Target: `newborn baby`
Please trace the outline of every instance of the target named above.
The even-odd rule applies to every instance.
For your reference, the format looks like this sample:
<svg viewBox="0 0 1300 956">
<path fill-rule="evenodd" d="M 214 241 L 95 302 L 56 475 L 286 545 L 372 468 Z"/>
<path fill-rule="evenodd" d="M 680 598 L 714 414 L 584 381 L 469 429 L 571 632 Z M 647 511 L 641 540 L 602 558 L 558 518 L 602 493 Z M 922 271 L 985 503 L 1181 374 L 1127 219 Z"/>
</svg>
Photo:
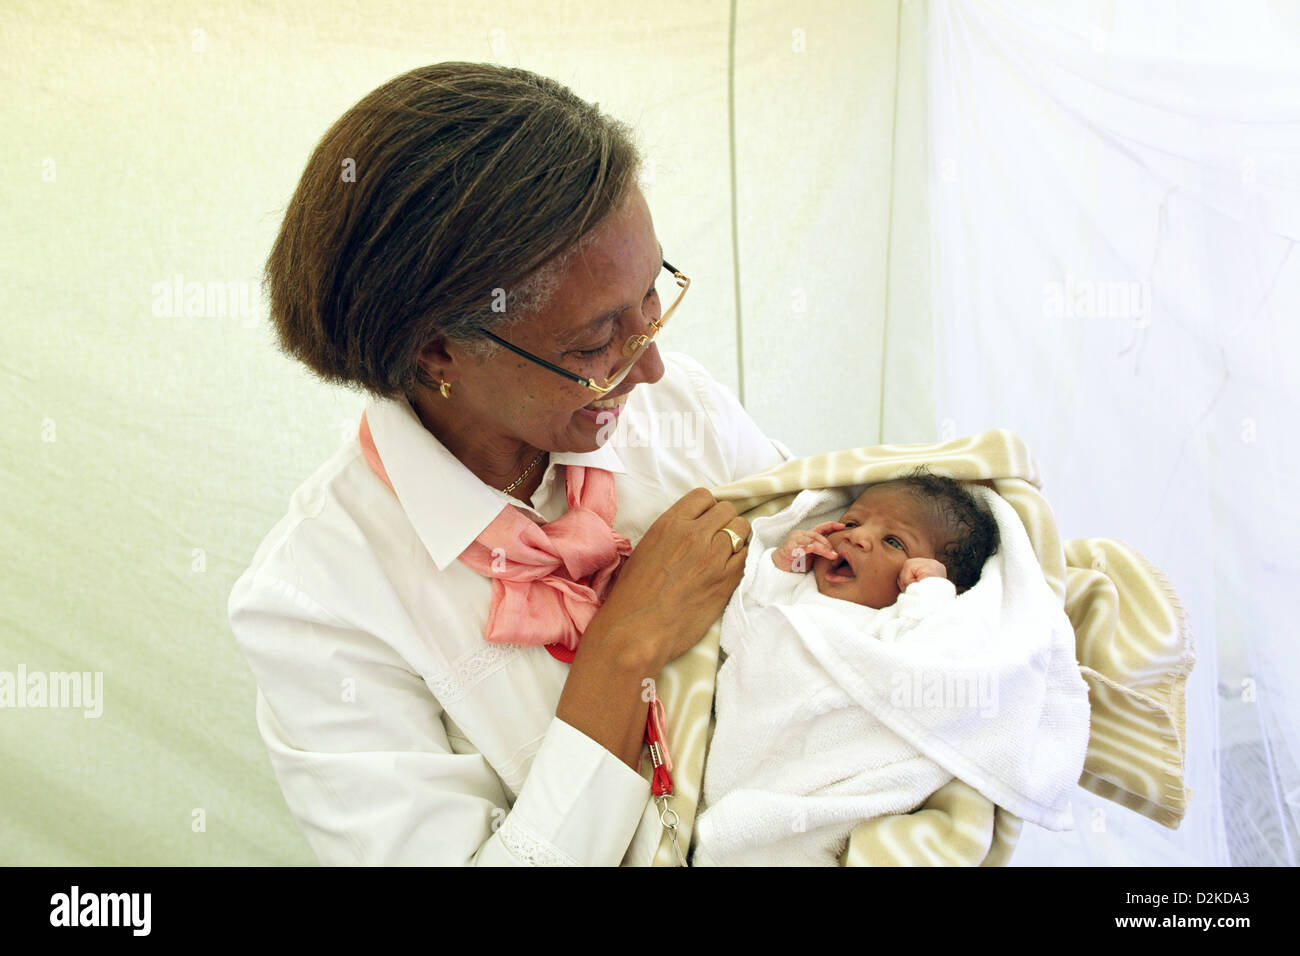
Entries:
<svg viewBox="0 0 1300 956">
<path fill-rule="evenodd" d="M 822 523 L 810 530 L 793 529 L 781 546 L 766 552 L 750 594 L 755 603 L 766 605 L 793 603 L 819 595 L 879 610 L 893 606 L 911 585 L 930 577 L 947 581 L 918 592 L 932 595 L 931 601 L 954 597 L 975 584 L 986 560 L 998 550 L 997 524 L 958 481 L 922 472 L 868 487 L 837 520 Z M 913 620 L 920 606 L 899 608 Z"/>
<path fill-rule="evenodd" d="M 962 612 L 954 606 L 959 594 L 975 586 L 986 563 L 1000 547 L 999 523 L 962 483 L 920 469 L 903 478 L 868 486 L 836 519 L 778 536 L 762 524 L 781 517 L 755 520 L 758 543 L 785 540 L 755 556 L 723 623 L 722 649 L 728 656 L 719 672 L 715 702 L 717 721 L 705 769 L 704 810 L 698 822 L 696 862 L 708 865 L 833 864 L 854 826 L 870 817 L 911 811 L 955 776 L 945 761 L 936 760 L 927 741 L 983 755 L 980 743 L 994 737 L 998 746 L 1022 744 L 1001 729 L 995 713 L 973 709 L 974 701 L 941 700 L 936 711 L 918 694 L 902 694 L 922 681 L 955 675 L 947 669 L 972 668 L 970 676 L 998 681 L 1003 675 L 984 669 L 1005 654 L 966 658 L 1003 642 L 996 620 L 980 616 L 981 602 Z M 864 708 L 859 674 L 889 687 Z M 1024 665 L 1030 687 L 1038 679 L 1028 650 L 1014 666 Z M 790 509 L 798 517 L 815 515 L 797 502 Z M 1036 561 L 1027 573 L 1044 585 Z M 804 492 L 805 503 L 830 492 Z M 995 594 L 988 613 L 1002 605 Z"/>
</svg>

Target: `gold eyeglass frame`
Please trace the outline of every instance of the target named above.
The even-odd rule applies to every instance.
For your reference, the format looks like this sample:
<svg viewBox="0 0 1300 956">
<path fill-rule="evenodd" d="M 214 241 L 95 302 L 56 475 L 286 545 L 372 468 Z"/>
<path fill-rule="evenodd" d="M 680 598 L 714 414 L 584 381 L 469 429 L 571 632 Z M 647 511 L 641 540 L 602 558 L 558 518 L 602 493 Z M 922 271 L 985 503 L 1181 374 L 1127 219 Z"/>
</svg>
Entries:
<svg viewBox="0 0 1300 956">
<path fill-rule="evenodd" d="M 691 280 L 664 259 L 661 265 L 671 273 L 679 286 L 679 292 L 670 306 L 662 312 L 657 321 L 651 321 L 648 333 L 639 333 L 630 337 L 623 346 L 623 354 L 629 358 L 627 364 L 615 375 L 606 379 L 603 384 L 593 379 L 580 376 L 530 353 L 485 330 L 479 330 L 482 334 L 518 355 L 589 389 L 599 395 L 604 395 L 616 388 L 626 377 L 656 338 L 680 303 L 690 285 Z"/>
</svg>

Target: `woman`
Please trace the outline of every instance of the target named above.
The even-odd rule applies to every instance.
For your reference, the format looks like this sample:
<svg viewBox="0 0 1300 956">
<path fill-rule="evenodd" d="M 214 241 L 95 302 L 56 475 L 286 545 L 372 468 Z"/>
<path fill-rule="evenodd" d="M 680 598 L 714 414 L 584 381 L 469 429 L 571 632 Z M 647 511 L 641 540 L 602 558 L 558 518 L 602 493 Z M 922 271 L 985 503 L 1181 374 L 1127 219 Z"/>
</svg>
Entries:
<svg viewBox="0 0 1300 956">
<path fill-rule="evenodd" d="M 655 281 L 683 293 L 688 280 L 667 263 L 636 180 L 639 160 L 627 129 L 555 82 L 519 69 L 445 62 L 399 76 L 361 100 L 330 129 L 308 162 L 267 265 L 270 306 L 282 346 L 325 380 L 364 389 L 372 396 L 355 441 L 346 444 L 294 493 L 288 514 L 269 534 L 230 596 L 231 626 L 259 684 L 257 720 L 290 809 L 322 863 L 502 864 L 646 862 L 659 834 L 640 826 L 650 790 L 637 770 L 647 716 L 646 682 L 703 636 L 742 577 L 749 525 L 705 490 L 791 457 L 765 437 L 731 395 L 686 356 L 661 356 L 652 338 L 667 314 Z M 626 429 L 669 416 L 691 417 L 675 443 L 631 441 Z"/>
</svg>

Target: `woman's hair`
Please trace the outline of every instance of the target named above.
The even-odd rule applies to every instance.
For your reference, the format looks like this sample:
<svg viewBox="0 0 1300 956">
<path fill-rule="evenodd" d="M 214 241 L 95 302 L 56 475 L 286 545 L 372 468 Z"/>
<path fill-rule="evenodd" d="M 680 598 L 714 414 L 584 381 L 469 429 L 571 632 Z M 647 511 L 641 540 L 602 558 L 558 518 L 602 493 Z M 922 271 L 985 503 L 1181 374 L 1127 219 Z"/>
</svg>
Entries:
<svg viewBox="0 0 1300 956">
<path fill-rule="evenodd" d="M 556 81 L 522 69 L 467 62 L 445 62 L 417 69 L 390 80 L 355 104 L 325 134 L 308 161 L 267 262 L 263 283 L 281 347 L 327 382 L 363 388 L 375 396 L 402 398 L 434 383 L 416 362 L 421 347 L 440 334 L 483 357 L 499 347 L 477 333 L 481 328 L 496 331 L 545 307 L 558 284 L 558 273 L 607 215 L 620 206 L 634 185 L 642 163 L 629 126 L 604 114 Z"/>
<path fill-rule="evenodd" d="M 948 540 L 944 553 L 935 556 L 945 567 L 949 579 L 959 591 L 964 591 L 978 582 L 984 563 L 999 549 L 1000 537 L 996 521 L 963 484 L 953 479 L 932 474 L 925 466 L 918 466 L 912 472 L 888 484 L 903 486 L 931 506 L 935 530 Z"/>
</svg>

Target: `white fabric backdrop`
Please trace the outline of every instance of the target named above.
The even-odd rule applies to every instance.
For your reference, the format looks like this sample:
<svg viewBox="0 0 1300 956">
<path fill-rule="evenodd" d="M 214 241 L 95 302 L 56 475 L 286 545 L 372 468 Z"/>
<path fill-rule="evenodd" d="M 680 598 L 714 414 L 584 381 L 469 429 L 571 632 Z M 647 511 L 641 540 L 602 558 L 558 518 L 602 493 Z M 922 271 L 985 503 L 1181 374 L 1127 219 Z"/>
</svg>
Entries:
<svg viewBox="0 0 1300 956">
<path fill-rule="evenodd" d="M 1190 614 L 1199 657 L 1188 694 L 1188 777 L 1195 794 L 1182 829 L 1172 833 L 1079 789 L 1075 805 L 1078 830 L 1064 838 L 1027 827 L 1015 863 L 1296 863 L 1297 658 L 1290 591 L 1299 572 L 1300 507 L 1290 493 L 1300 461 L 1294 435 L 1300 392 L 1289 366 L 1300 342 L 1296 321 L 1300 297 L 1300 49 L 1294 9 L 1283 23 L 1281 4 L 1186 5 L 1130 4 L 932 0 L 926 44 L 930 101 L 936 402 L 941 430 L 963 434 L 1003 425 L 1025 438 L 1039 462 L 1064 535 L 1123 538 L 1169 573 Z"/>
<path fill-rule="evenodd" d="M 924 199 L 924 165 L 893 175 L 897 146 L 918 149 L 925 117 L 915 68 L 897 121 L 899 2 L 664 0 L 651 9 L 599 0 L 366 1 L 335 6 L 304 0 L 137 0 L 129 4 L 7 0 L 0 7 L 0 120 L 8 148 L 0 153 L 0 267 L 8 297 L 0 348 L 0 671 L 101 673 L 102 713 L 92 719 L 67 708 L 0 711 L 0 861 L 47 865 L 311 863 L 315 860 L 286 809 L 253 720 L 254 682 L 226 623 L 227 595 L 298 484 L 356 432 L 360 397 L 319 383 L 276 349 L 256 280 L 312 146 L 345 109 L 378 85 L 408 69 L 444 60 L 489 61 L 548 74 L 633 126 L 647 158 L 646 195 L 669 260 L 692 276 L 691 292 L 664 337 L 667 347 L 695 355 L 722 383 L 745 390 L 749 410 L 766 431 L 803 453 L 879 440 L 883 395 L 907 390 L 888 425 L 898 441 L 929 438 L 929 329 L 919 257 L 909 255 L 890 285 L 891 182 Z M 240 292 L 231 302 L 190 304 L 166 294 L 177 282 Z M 828 415 L 809 383 L 855 393 L 854 415 Z M 888 314 L 910 319 L 891 332 L 884 355 Z"/>
<path fill-rule="evenodd" d="M 0 114 L 12 148 L 0 155 L 0 256 L 10 307 L 0 330 L 0 535 L 0 670 L 102 672 L 102 715 L 46 708 L 1 714 L 0 861 L 49 865 L 312 863 L 312 857 L 285 808 L 252 720 L 253 681 L 224 620 L 228 591 L 293 491 L 356 427 L 359 397 L 318 383 L 276 351 L 255 283 L 307 154 L 328 125 L 363 94 L 406 69 L 441 60 L 490 60 L 550 74 L 635 126 L 652 166 L 646 191 L 664 247 L 694 285 L 665 339 L 740 390 L 757 422 L 800 454 L 864 443 L 925 441 L 999 425 L 1021 432 L 1039 458 L 1065 534 L 1124 537 L 1171 573 L 1190 609 L 1202 654 L 1191 689 L 1192 815 L 1178 834 L 1145 827 L 1129 812 L 1080 793 L 1081 831 L 1065 838 L 1028 831 L 1016 861 L 1256 862 L 1294 859 L 1295 665 L 1279 610 L 1295 565 L 1296 506 L 1283 495 L 1295 470 L 1295 391 L 1286 374 L 1296 315 L 1296 80 L 1277 68 L 1297 63 L 1295 5 L 1234 3 L 1230 15 L 1190 4 L 1081 2 L 1021 5 L 900 2 L 665 0 L 653 14 L 596 0 L 322 4 L 181 0 L 113 6 L 11 0 L 0 14 Z M 1066 317 L 1065 295 L 1103 282 L 1145 280 L 1152 290 L 1143 316 Z M 191 313 L 155 293 L 178 279 L 247 290 L 237 309 Z M 1052 282 L 1060 282 L 1058 317 L 1044 314 Z"/>
</svg>

